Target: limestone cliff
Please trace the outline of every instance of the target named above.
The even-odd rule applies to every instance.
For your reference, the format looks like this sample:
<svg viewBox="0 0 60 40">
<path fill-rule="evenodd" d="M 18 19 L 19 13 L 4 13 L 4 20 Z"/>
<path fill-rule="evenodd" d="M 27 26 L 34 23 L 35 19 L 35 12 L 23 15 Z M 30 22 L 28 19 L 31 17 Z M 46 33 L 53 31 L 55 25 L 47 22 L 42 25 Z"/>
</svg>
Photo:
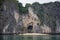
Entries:
<svg viewBox="0 0 60 40">
<path fill-rule="evenodd" d="M 33 8 L 29 7 L 28 9 L 29 13 L 25 15 L 22 16 L 22 19 L 23 25 L 26 29 L 28 32 L 30 28 L 27 27 L 32 26 L 32 29 L 31 27 L 33 33 L 34 32 L 39 32 L 36 30 L 39 30 L 39 27 L 40 21 L 37 15 L 35 13 L 34 15 Z"/>
<path fill-rule="evenodd" d="M 0 1 L 0 33 L 24 33 L 29 32 L 29 33 L 33 32 L 38 33 L 60 33 L 60 2 L 53 2 L 42 4 L 38 4 L 40 3 L 36 2 L 31 5 L 29 4 L 24 7 L 22 7 L 22 6 L 19 2 L 18 4 L 16 0 L 2 0 L 4 1 Z M 19 6 L 19 7 L 18 8 L 18 6 Z"/>
<path fill-rule="evenodd" d="M 17 4 L 16 0 L 4 0 L 2 3 L 0 11 L 0 33 L 10 33 L 11 31 L 11 33 L 15 32 L 17 25 L 19 17 L 19 13 Z"/>
<path fill-rule="evenodd" d="M 58 1 L 54 2 L 53 2 L 41 4 L 37 2 L 33 3 L 32 5 L 34 9 L 34 11 L 38 16 L 40 20 L 41 24 L 40 25 L 41 29 L 41 33 L 60 33 L 60 29 L 59 31 L 60 27 L 60 24 L 59 26 L 60 22 L 59 19 L 60 21 L 60 2 L 56 2 Z"/>
<path fill-rule="evenodd" d="M 30 12 L 26 14 L 25 13 L 24 11 L 25 11 L 25 9 L 23 10 L 23 7 L 20 6 L 22 9 L 20 9 L 22 11 L 23 10 L 22 14 L 25 14 L 25 15 L 23 15 L 23 18 L 22 19 L 23 19 L 23 23 L 24 25 L 23 26 L 26 26 L 27 28 L 26 30 L 28 29 L 29 31 L 31 31 L 31 29 L 34 29 L 34 31 L 36 32 L 35 28 L 37 29 L 38 28 L 38 26 L 37 27 L 35 27 L 37 25 L 33 26 L 33 28 L 32 27 L 31 25 L 27 27 L 27 24 L 29 25 L 29 22 L 31 24 L 30 22 L 33 21 L 33 23 L 32 24 L 35 24 L 36 21 L 38 23 L 39 22 L 40 24 L 39 24 L 39 33 L 60 33 L 60 25 L 59 25 L 60 24 L 60 2 L 57 1 L 56 2 L 44 3 L 44 4 L 40 4 L 40 3 L 36 2 L 31 5 L 31 4 L 26 4 L 26 6 L 24 8 L 29 9 L 29 7 L 31 7 L 31 9 L 29 11 L 26 12 Z M 41 21 L 37 21 L 34 18 L 35 18 Z M 37 18 L 35 17 L 36 14 Z M 28 17 L 30 17 L 29 19 Z M 34 19 L 32 20 L 32 18 Z M 34 10 L 32 11 L 32 10 Z M 23 12 L 24 12 L 24 13 Z M 30 19 L 31 18 L 31 19 Z M 35 21 L 34 21 L 35 20 Z M 35 28 L 34 27 L 35 27 Z"/>
</svg>

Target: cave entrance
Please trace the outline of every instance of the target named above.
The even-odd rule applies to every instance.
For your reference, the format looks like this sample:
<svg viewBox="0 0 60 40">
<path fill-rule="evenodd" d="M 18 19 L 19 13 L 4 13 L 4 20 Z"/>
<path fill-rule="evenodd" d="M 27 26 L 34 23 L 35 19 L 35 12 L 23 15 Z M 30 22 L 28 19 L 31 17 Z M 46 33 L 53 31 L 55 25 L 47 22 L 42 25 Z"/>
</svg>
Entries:
<svg viewBox="0 0 60 40">
<path fill-rule="evenodd" d="M 32 33 L 33 29 L 33 27 L 34 26 L 30 25 L 27 27 L 28 33 Z"/>
</svg>

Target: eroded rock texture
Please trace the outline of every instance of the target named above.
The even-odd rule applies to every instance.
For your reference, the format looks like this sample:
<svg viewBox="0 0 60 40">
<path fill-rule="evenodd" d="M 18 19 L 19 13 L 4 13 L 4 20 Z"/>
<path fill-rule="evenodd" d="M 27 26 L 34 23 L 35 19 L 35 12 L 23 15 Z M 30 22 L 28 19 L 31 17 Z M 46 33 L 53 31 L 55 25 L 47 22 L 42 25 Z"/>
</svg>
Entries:
<svg viewBox="0 0 60 40">
<path fill-rule="evenodd" d="M 29 9 L 29 7 L 33 7 L 28 11 L 27 12 L 30 12 L 26 14 L 25 13 L 22 13 L 22 14 L 25 14 L 25 15 L 22 16 L 24 17 L 23 21 L 24 23 L 23 24 L 24 24 L 24 26 L 26 26 L 27 27 L 26 25 L 30 23 L 31 24 L 30 22 L 32 21 L 32 18 L 33 18 L 34 21 L 34 18 L 36 18 L 35 15 L 38 17 L 39 20 L 40 20 L 40 24 L 39 24 L 39 33 L 60 33 L 60 2 L 58 2 L 56 1 L 56 2 L 44 3 L 44 4 L 41 4 L 37 2 L 33 3 L 32 5 L 31 4 L 26 4 L 26 6 L 24 8 L 26 8 Z M 37 28 L 38 29 L 38 26 L 35 25 L 33 28 L 35 33 Z M 30 15 L 30 18 L 28 18 L 29 16 L 28 15 Z M 35 21 L 32 24 L 34 24 L 36 21 Z M 28 30 L 30 26 L 28 26 Z M 24 12 L 25 10 L 22 11 Z M 34 10 L 32 11 L 32 10 Z M 21 7 L 21 6 L 20 7 Z M 23 8 L 22 8 L 23 9 Z M 30 14 L 29 14 L 30 13 Z M 32 14 L 33 13 L 33 14 Z M 32 17 L 31 16 L 32 16 Z M 31 19 L 30 19 L 31 18 Z M 31 21 L 30 20 L 31 20 Z M 39 22 L 39 21 L 38 21 Z M 35 27 L 35 28 L 34 28 Z"/>
<path fill-rule="evenodd" d="M 0 33 L 9 33 L 12 32 L 10 33 L 16 32 L 14 31 L 17 25 L 19 16 L 18 12 L 18 8 L 16 0 L 3 0 L 0 11 Z"/>
</svg>

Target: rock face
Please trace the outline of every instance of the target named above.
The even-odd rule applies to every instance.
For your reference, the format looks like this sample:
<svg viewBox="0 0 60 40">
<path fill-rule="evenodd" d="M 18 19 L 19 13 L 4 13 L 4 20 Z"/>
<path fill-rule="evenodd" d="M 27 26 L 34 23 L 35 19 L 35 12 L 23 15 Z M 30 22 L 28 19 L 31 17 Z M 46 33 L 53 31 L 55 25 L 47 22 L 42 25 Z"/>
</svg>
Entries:
<svg viewBox="0 0 60 40">
<path fill-rule="evenodd" d="M 38 32 L 40 21 L 37 15 L 35 13 L 34 15 L 33 8 L 29 7 L 28 9 L 29 13 L 25 15 L 22 16 L 22 20 L 23 24 L 27 31 L 28 32 Z"/>
<path fill-rule="evenodd" d="M 23 24 L 24 24 L 24 26 L 28 27 L 29 30 L 31 31 L 29 28 L 31 28 L 32 29 L 32 26 L 31 26 L 32 24 L 34 24 L 35 26 L 33 27 L 34 32 L 36 32 L 36 29 L 38 29 L 39 28 L 39 33 L 60 33 L 60 25 L 59 24 L 60 24 L 60 2 L 57 2 L 57 1 L 56 2 L 44 3 L 44 4 L 40 4 L 40 3 L 36 2 L 32 4 L 32 5 L 28 4 L 25 7 L 27 7 L 27 9 L 29 9 L 29 11 L 26 11 L 29 12 L 29 14 L 27 14 L 25 16 L 23 15 L 23 18 L 22 19 L 23 19 Z M 35 22 L 38 23 L 38 22 L 41 23 L 39 24 L 39 27 L 37 25 L 35 25 Z M 36 22 L 36 21 L 34 18 L 38 19 L 38 20 L 41 20 Z M 36 14 L 38 18 L 35 17 Z M 33 7 L 30 9 L 29 7 Z M 31 23 L 32 21 L 33 23 Z M 30 26 L 28 26 L 29 24 Z M 25 30 L 27 30 L 26 28 Z M 33 21 L 32 18 L 33 18 Z M 31 17 L 29 18 L 29 17 Z M 33 10 L 33 11 L 32 10 Z M 24 14 L 24 13 L 23 14 Z M 34 20 L 35 20 L 35 21 Z M 33 22 L 34 21 L 34 22 Z M 30 24 L 31 24 L 31 25 Z M 36 26 L 37 26 L 37 27 Z"/>
<path fill-rule="evenodd" d="M 60 33 L 60 2 L 55 2 L 53 3 L 51 2 L 51 3 L 40 4 L 38 2 L 33 3 L 32 5 L 29 4 L 26 7 L 21 7 L 21 3 L 20 6 L 21 8 L 19 8 L 19 10 L 18 10 L 18 5 L 16 0 L 3 0 L 2 3 L 0 3 L 0 33 L 26 33 L 26 32 L 29 32 L 30 33 L 30 32 L 34 32 L 34 33 Z M 20 10 L 20 13 L 19 13 L 19 10 Z M 28 7 L 28 8 L 27 8 Z M 20 15 L 21 14 L 21 15 Z"/>
<path fill-rule="evenodd" d="M 1 6 L 0 15 L 0 33 L 10 33 L 17 32 L 15 31 L 16 29 L 19 17 L 19 13 L 17 4 L 16 0 L 4 0 Z"/>
<path fill-rule="evenodd" d="M 32 4 L 34 11 L 38 16 L 40 20 L 41 24 L 40 26 L 41 30 L 41 33 L 60 33 L 60 29 L 59 31 L 60 28 L 60 24 L 59 26 L 60 22 L 59 19 L 60 21 L 60 2 L 54 2 L 53 4 L 53 2 L 42 4 L 40 4 L 36 2 Z"/>
</svg>

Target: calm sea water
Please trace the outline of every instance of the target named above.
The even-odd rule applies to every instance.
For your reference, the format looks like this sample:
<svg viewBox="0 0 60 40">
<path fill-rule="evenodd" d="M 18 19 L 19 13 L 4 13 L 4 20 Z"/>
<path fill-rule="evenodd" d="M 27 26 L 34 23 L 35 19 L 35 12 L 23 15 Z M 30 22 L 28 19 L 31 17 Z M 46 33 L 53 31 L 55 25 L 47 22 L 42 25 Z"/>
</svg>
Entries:
<svg viewBox="0 0 60 40">
<path fill-rule="evenodd" d="M 50 35 L 46 36 L 48 35 L 44 36 L 26 36 L 14 35 L 0 35 L 0 40 L 60 40 L 60 35 Z"/>
</svg>

